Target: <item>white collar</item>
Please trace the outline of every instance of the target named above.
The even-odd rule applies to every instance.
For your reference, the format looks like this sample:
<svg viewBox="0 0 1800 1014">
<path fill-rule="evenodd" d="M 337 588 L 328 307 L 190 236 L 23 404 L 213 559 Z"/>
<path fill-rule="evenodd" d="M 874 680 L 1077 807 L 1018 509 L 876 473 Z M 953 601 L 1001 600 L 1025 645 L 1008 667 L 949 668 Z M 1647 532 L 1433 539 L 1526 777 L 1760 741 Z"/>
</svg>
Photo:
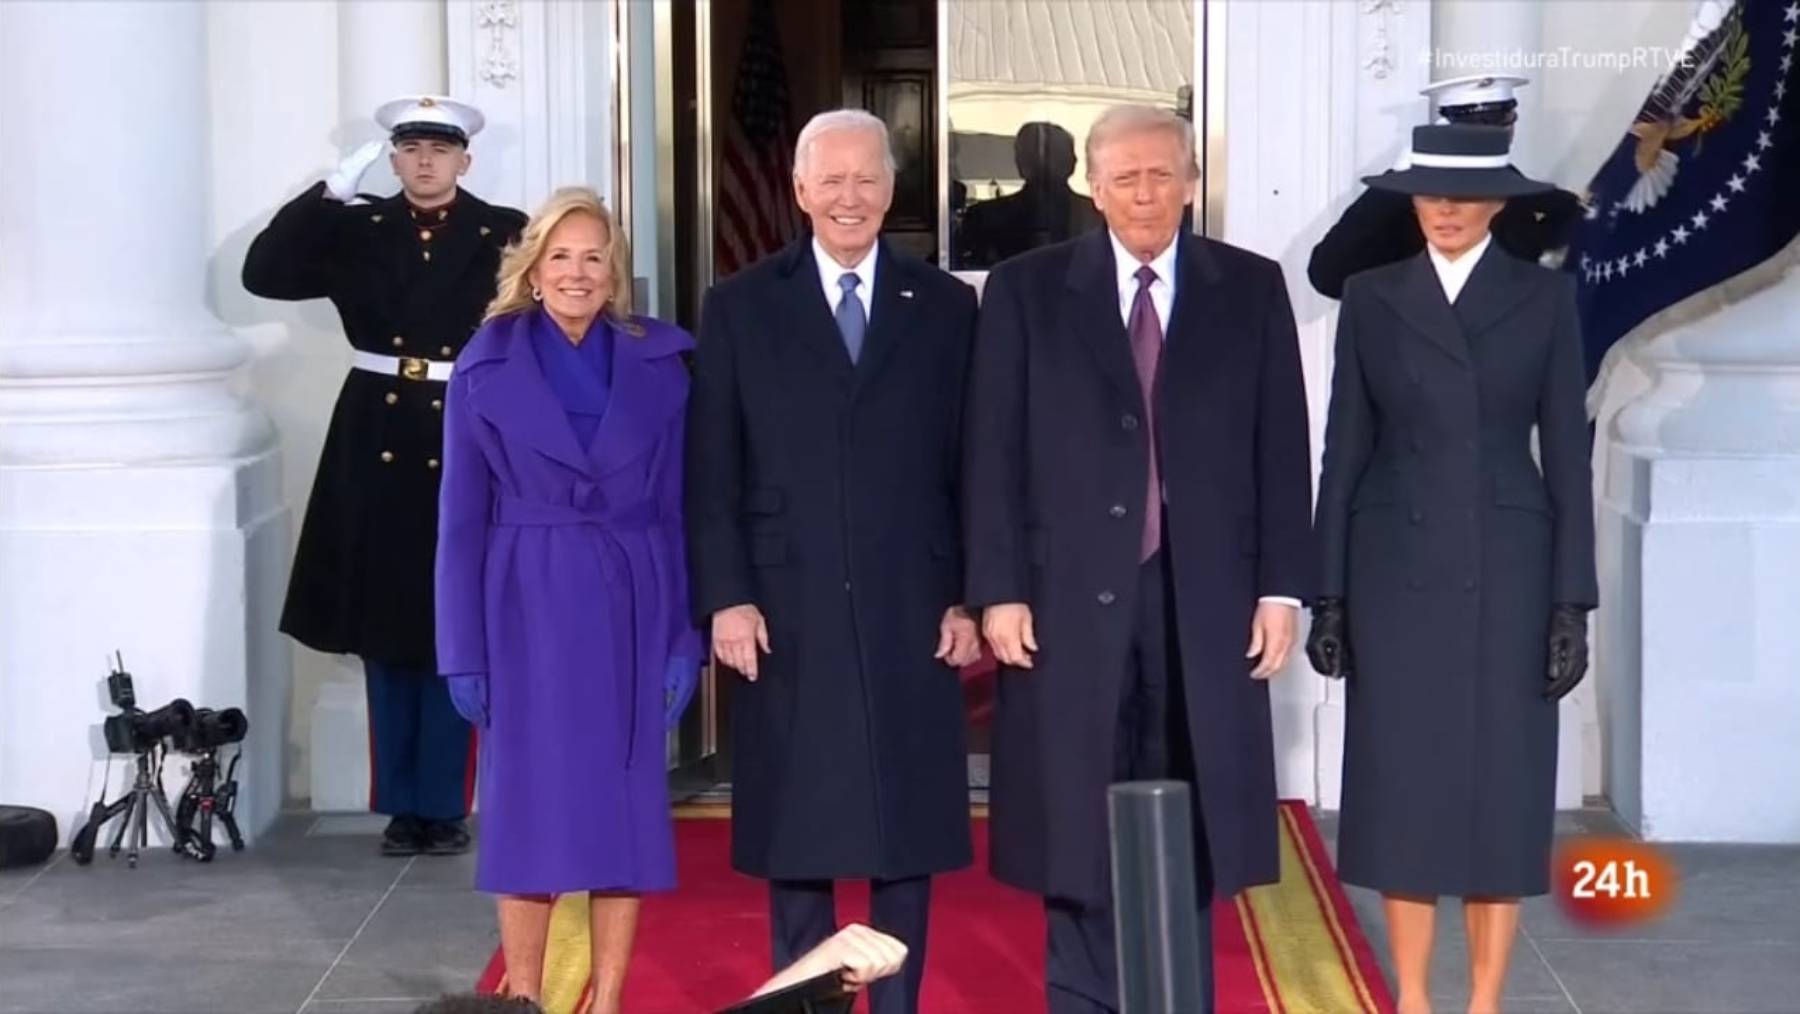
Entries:
<svg viewBox="0 0 1800 1014">
<path fill-rule="evenodd" d="M 1440 282 L 1444 289 L 1447 301 L 1454 303 L 1477 265 L 1491 244 L 1493 235 L 1490 231 L 1474 246 L 1452 261 L 1446 257 L 1428 243 L 1427 251 Z"/>
<path fill-rule="evenodd" d="M 1135 255 L 1126 248 L 1109 228 L 1107 234 L 1113 250 L 1118 288 L 1127 297 L 1135 292 L 1137 286 L 1136 273 L 1142 264 Z M 1147 264 L 1157 275 L 1157 281 L 1168 285 L 1172 291 L 1175 284 L 1175 262 L 1180 236 L 1179 230 L 1167 246 Z"/>
<path fill-rule="evenodd" d="M 828 295 L 829 302 L 835 308 L 837 300 L 841 296 L 840 277 L 846 273 L 854 273 L 859 279 L 858 297 L 866 309 L 872 303 L 874 288 L 877 257 L 880 246 L 879 240 L 874 244 L 856 265 L 846 268 L 830 255 L 815 236 L 812 241 L 812 248 L 822 286 Z"/>
</svg>

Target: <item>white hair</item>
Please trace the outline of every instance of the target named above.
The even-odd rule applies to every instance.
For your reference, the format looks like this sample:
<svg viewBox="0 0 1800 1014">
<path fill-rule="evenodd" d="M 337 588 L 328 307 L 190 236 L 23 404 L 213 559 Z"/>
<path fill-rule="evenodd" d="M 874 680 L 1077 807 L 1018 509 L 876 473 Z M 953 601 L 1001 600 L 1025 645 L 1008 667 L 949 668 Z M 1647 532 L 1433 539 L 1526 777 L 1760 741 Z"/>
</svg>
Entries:
<svg viewBox="0 0 1800 1014">
<path fill-rule="evenodd" d="M 805 172 L 810 161 L 810 150 L 814 142 L 827 133 L 850 130 L 861 130 L 873 132 L 881 138 L 883 162 L 891 177 L 897 171 L 897 164 L 891 148 L 888 127 L 882 120 L 865 110 L 848 108 L 841 108 L 815 114 L 802 128 L 795 146 L 793 174 L 798 179 Z"/>
<path fill-rule="evenodd" d="M 1167 132 L 1176 139 L 1182 151 L 1186 153 L 1191 177 L 1198 177 L 1199 169 L 1195 154 L 1195 133 L 1192 123 L 1170 110 L 1144 104 L 1123 104 L 1109 107 L 1094 121 L 1087 136 L 1085 147 L 1086 173 L 1091 181 L 1098 175 L 1096 154 L 1106 145 L 1124 136 L 1159 131 Z"/>
</svg>

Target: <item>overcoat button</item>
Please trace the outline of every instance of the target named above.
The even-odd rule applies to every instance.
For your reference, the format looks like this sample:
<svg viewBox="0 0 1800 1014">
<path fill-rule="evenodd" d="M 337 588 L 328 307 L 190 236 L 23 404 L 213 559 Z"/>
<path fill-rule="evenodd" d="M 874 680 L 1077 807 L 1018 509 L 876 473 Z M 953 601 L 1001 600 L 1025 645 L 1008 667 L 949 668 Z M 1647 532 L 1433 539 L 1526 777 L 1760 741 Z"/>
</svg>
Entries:
<svg viewBox="0 0 1800 1014">
<path fill-rule="evenodd" d="M 396 335 L 390 340 L 393 347 L 399 348 L 404 346 L 405 340 L 402 336 Z"/>
<path fill-rule="evenodd" d="M 443 406 L 443 403 L 441 399 L 432 399 L 431 406 L 434 410 L 441 411 Z"/>
<path fill-rule="evenodd" d="M 1122 504 L 1115 504 L 1109 510 L 1109 515 L 1115 519 L 1125 517 L 1128 512 L 1126 507 Z"/>
<path fill-rule="evenodd" d="M 383 450 L 380 455 L 381 460 L 385 463 L 391 463 L 395 457 L 393 453 L 394 452 Z"/>
<path fill-rule="evenodd" d="M 389 392 L 385 395 L 384 399 L 387 404 L 392 405 L 396 404 L 400 398 L 396 392 Z"/>
<path fill-rule="evenodd" d="M 454 352 L 453 348 L 449 346 L 442 346 L 440 349 L 440 354 L 446 357 L 452 356 Z"/>
<path fill-rule="evenodd" d="M 434 470 L 440 467 L 439 459 L 428 459 L 427 464 L 428 469 Z"/>
<path fill-rule="evenodd" d="M 1134 431 L 1138 426 L 1138 418 L 1133 414 L 1127 413 L 1122 416 L 1120 420 L 1121 428 L 1126 431 Z"/>
<path fill-rule="evenodd" d="M 1104 606 L 1109 606 L 1115 602 L 1116 598 L 1113 592 L 1109 591 L 1101 591 L 1097 597 L 1097 601 Z"/>
</svg>

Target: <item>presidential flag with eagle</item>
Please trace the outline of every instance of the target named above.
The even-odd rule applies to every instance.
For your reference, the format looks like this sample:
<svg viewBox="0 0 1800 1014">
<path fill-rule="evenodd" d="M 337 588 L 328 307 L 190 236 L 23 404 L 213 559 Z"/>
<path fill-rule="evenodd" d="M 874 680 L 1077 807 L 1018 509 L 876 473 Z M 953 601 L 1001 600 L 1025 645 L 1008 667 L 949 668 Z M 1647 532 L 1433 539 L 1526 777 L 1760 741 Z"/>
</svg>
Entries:
<svg viewBox="0 0 1800 1014">
<path fill-rule="evenodd" d="M 1800 42 L 1800 0 L 1703 0 L 1668 70 L 1662 74 L 1622 139 L 1587 188 L 1585 213 L 1563 265 L 1576 274 L 1589 380 L 1593 382 L 1617 342 L 1652 315 L 1692 295 L 1743 274 L 1781 254 L 1800 232 L 1800 82 L 1794 67 Z"/>
</svg>

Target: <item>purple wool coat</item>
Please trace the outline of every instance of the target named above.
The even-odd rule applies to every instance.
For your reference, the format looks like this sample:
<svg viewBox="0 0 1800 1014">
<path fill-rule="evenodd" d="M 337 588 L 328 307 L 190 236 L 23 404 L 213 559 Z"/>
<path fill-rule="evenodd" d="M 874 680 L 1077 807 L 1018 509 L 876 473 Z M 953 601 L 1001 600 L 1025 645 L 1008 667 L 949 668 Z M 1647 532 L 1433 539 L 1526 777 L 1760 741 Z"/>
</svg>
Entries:
<svg viewBox="0 0 1800 1014">
<path fill-rule="evenodd" d="M 666 785 L 665 670 L 670 656 L 701 659 L 701 644 L 689 618 L 681 504 L 682 449 L 688 374 L 679 354 L 694 344 L 679 327 L 633 317 L 641 336 L 614 327 L 611 397 L 591 444 L 583 449 L 531 346 L 536 309 L 485 323 L 460 354 L 445 400 L 445 436 L 436 573 L 438 666 L 441 674 L 488 673 L 490 724 L 481 731 L 478 789 L 481 827 L 475 886 L 496 893 L 561 893 L 591 890 L 656 891 L 674 887 L 673 841 Z"/>
</svg>

